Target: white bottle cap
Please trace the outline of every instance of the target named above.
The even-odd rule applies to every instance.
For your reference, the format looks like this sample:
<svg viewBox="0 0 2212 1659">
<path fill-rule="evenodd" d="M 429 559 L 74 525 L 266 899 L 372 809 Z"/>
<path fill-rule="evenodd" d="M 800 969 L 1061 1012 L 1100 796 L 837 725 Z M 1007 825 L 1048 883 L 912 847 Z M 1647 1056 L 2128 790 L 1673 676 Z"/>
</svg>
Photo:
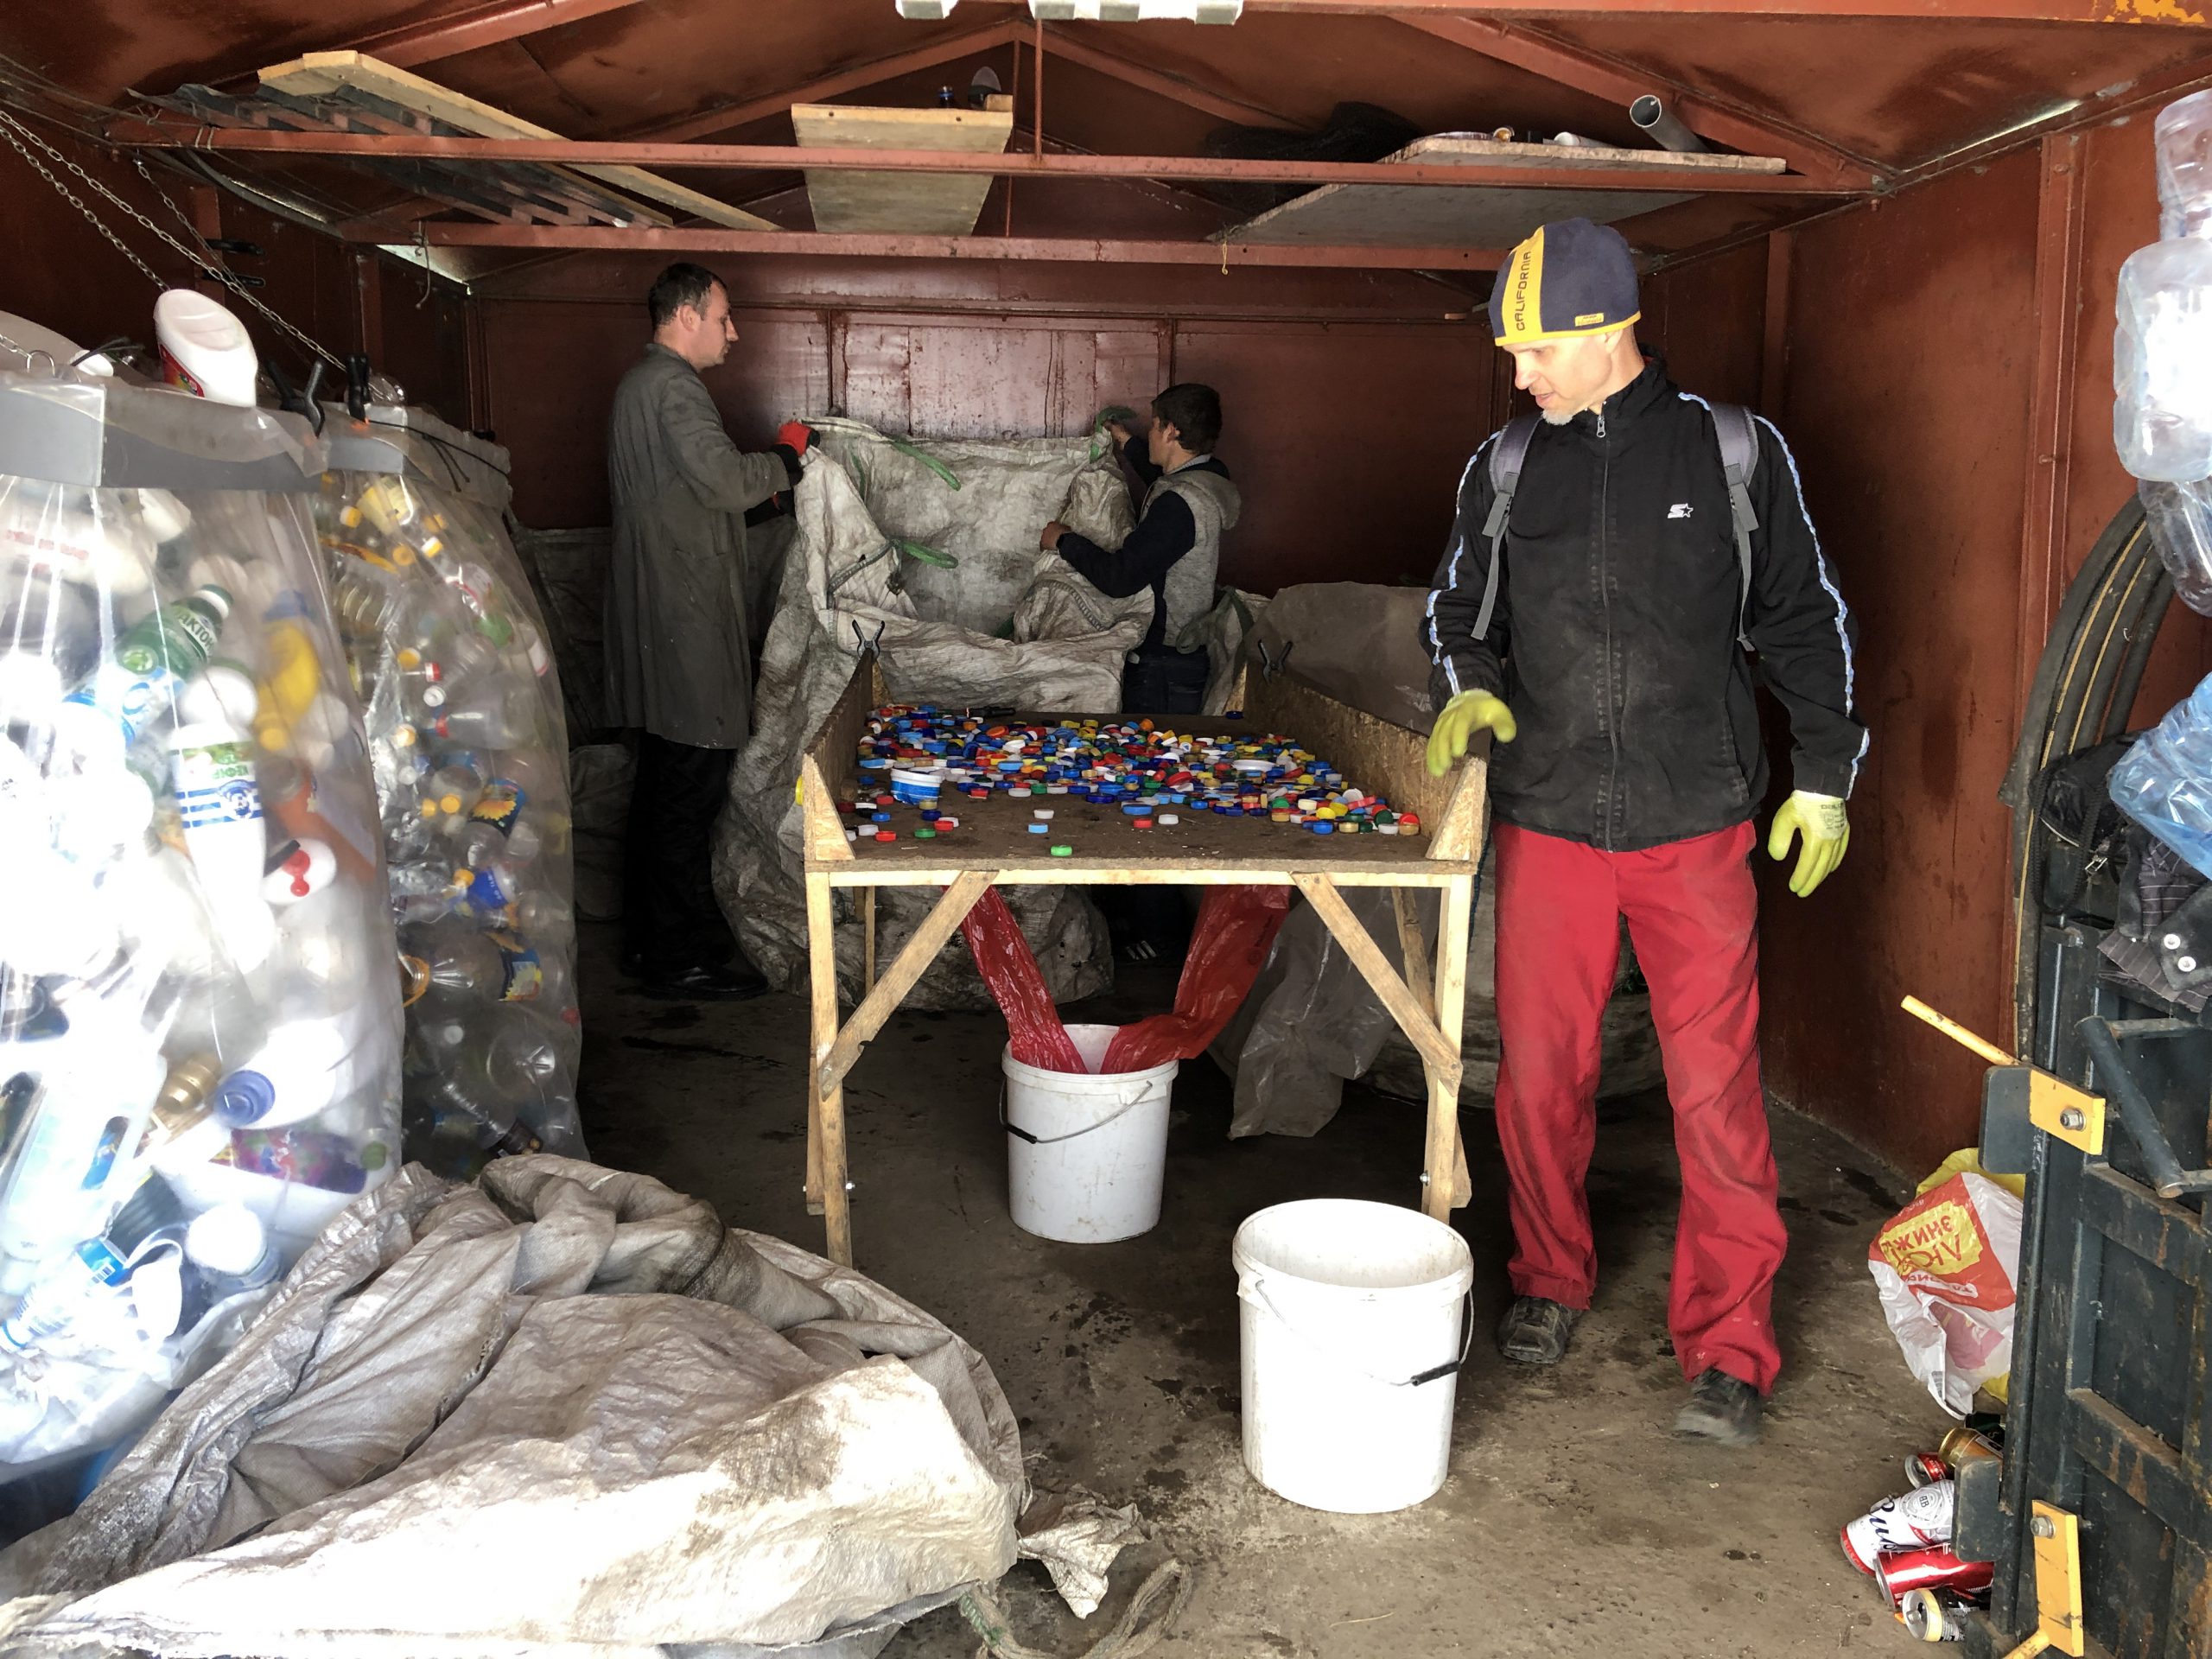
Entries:
<svg viewBox="0 0 2212 1659">
<path fill-rule="evenodd" d="M 260 1263 L 268 1249 L 268 1230 L 259 1217 L 243 1205 L 224 1204 L 210 1209 L 191 1221 L 185 1237 L 185 1252 L 194 1265 L 212 1273 L 238 1277 L 247 1274 Z"/>
</svg>

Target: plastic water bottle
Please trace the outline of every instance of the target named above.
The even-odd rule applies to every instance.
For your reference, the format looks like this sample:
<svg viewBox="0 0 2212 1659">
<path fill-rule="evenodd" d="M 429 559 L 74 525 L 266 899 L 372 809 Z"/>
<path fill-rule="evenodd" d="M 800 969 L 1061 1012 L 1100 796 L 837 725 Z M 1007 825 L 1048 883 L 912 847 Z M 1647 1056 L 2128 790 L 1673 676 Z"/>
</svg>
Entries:
<svg viewBox="0 0 2212 1659">
<path fill-rule="evenodd" d="M 31 1285 L 18 1305 L 0 1325 L 0 1351 L 26 1351 L 78 1321 L 87 1307 L 129 1279 L 139 1256 L 182 1223 L 183 1212 L 168 1185 L 157 1175 L 149 1175 L 100 1234 L 77 1243 Z"/>
<path fill-rule="evenodd" d="M 261 893 L 269 848 L 259 789 L 256 779 L 253 746 L 240 733 L 226 726 L 209 723 L 180 726 L 168 737 L 171 776 L 186 848 L 223 939 L 238 967 L 251 973 L 266 959 L 275 938 L 275 924 Z"/>
<path fill-rule="evenodd" d="M 2123 464 L 2134 477 L 2151 481 L 2188 483 L 2212 474 L 2212 240 L 2189 238 L 2156 243 L 2131 255 L 2121 267 L 2116 299 L 2113 438 Z"/>
<path fill-rule="evenodd" d="M 541 840 L 535 820 L 525 810 L 529 799 L 524 791 L 505 779 L 495 779 L 487 785 L 466 821 L 454 833 L 454 845 L 463 862 L 475 868 L 496 858 L 505 859 L 518 868 L 527 865 L 539 854 Z"/>
<path fill-rule="evenodd" d="M 506 749 L 521 747 L 537 741 L 539 697 L 535 686 L 494 682 L 477 684 L 448 700 L 435 716 L 425 723 L 438 738 L 473 747 Z"/>
<path fill-rule="evenodd" d="M 452 754 L 422 780 L 418 810 L 424 819 L 457 826 L 464 824 L 485 791 L 486 778 L 467 753 Z"/>
<path fill-rule="evenodd" d="M 2114 803 L 2204 874 L 2212 874 L 2212 677 L 2208 677 L 2184 702 L 2173 708 L 2153 730 L 2137 741 L 2113 770 L 2108 790 Z"/>
<path fill-rule="evenodd" d="M 65 1048 L 41 1077 L 21 1147 L 0 1188 L 0 1294 L 21 1294 L 36 1279 L 43 1265 L 99 1231 L 111 1206 L 107 1189 L 117 1171 L 134 1154 L 167 1071 L 152 1041 L 127 1019 L 112 1017 L 95 1006 L 73 1014 Z"/>
<path fill-rule="evenodd" d="M 466 1123 L 477 1146 L 496 1156 L 521 1154 L 542 1149 L 543 1142 L 522 1116 L 524 1109 L 540 1103 L 543 1080 L 557 1069 L 558 1060 L 550 1045 L 534 1045 L 527 1036 L 512 1037 L 505 1027 L 487 1032 L 474 1031 L 445 1059 L 446 1071 L 432 1085 L 434 1105 L 442 1116 Z"/>
<path fill-rule="evenodd" d="M 174 717 L 176 700 L 184 685 L 212 658 L 232 601 L 226 589 L 210 583 L 183 600 L 162 607 L 120 638 L 111 659 L 97 666 L 88 682 L 69 696 L 61 711 L 72 739 L 82 752 L 94 754 L 122 748 Z"/>
</svg>

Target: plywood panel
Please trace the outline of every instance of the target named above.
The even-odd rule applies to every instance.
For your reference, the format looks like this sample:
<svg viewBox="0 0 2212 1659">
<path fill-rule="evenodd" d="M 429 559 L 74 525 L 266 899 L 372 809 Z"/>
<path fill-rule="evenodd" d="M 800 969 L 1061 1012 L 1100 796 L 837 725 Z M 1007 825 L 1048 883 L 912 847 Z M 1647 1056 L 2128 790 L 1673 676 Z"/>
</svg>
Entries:
<svg viewBox="0 0 2212 1659">
<path fill-rule="evenodd" d="M 964 235 L 973 232 L 992 179 L 984 175 L 808 170 L 807 187 L 817 230 L 832 232 L 884 232 Z M 1012 111 L 954 109 L 896 110 L 856 106 L 798 105 L 791 112 L 799 145 L 993 153 L 1004 150 L 1013 129 Z"/>
<path fill-rule="evenodd" d="M 1807 227 L 1797 235 L 1789 296 L 1789 372 L 1783 419 L 1834 576 L 1859 619 L 1858 698 L 1872 732 L 1872 748 L 1852 802 L 1853 845 L 1843 868 L 1808 900 L 1792 898 L 1763 855 L 1764 1038 L 1769 1087 L 1915 1173 L 1975 1136 L 1981 1066 L 1896 1012 L 1899 997 L 1912 991 L 1977 1029 L 2007 1029 L 2011 976 L 2003 951 L 2010 819 L 1995 796 L 2013 743 L 2018 579 L 2035 336 L 2020 321 L 2031 315 L 2038 168 L 2030 153 Z"/>
<path fill-rule="evenodd" d="M 301 58 L 261 69 L 261 84 L 304 99 L 322 96 L 352 87 L 420 112 L 464 132 L 488 137 L 550 139 L 564 136 L 361 53 L 342 51 L 310 53 Z M 636 167 L 593 164 L 575 170 L 712 224 L 737 228 L 773 229 L 761 218 Z"/>
<path fill-rule="evenodd" d="M 1433 164 L 1477 163 L 1535 168 L 1634 167 L 1649 170 L 1656 182 L 1680 182 L 1680 193 L 1617 191 L 1598 192 L 1546 188 L 1400 187 L 1364 184 L 1326 185 L 1219 233 L 1217 238 L 1266 245 L 1318 245 L 1510 247 L 1549 220 L 1579 215 L 1604 224 L 1691 200 L 1698 177 L 1713 173 L 1781 173 L 1786 165 L 1781 159 L 1726 155 L 1677 156 L 1650 150 L 1508 143 L 1459 135 L 1440 135 L 1421 139 L 1385 160 Z"/>
</svg>

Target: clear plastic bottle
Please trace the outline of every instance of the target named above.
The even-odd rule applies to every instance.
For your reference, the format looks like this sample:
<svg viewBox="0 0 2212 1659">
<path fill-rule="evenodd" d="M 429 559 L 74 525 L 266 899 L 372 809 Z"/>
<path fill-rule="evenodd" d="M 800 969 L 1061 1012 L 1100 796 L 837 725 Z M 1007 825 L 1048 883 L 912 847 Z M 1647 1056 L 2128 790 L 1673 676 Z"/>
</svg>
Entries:
<svg viewBox="0 0 2212 1659">
<path fill-rule="evenodd" d="M 177 601 L 161 607 L 121 636 L 110 659 L 96 667 L 88 681 L 72 693 L 58 713 L 74 747 L 88 756 L 115 753 L 174 719 L 176 700 L 185 684 L 213 656 L 232 601 L 226 589 L 210 583 Z"/>
<path fill-rule="evenodd" d="M 424 723 L 439 739 L 474 747 L 511 749 L 533 745 L 538 738 L 539 699 L 535 685 L 519 685 L 506 680 L 475 683 L 464 693 L 451 696 L 436 716 Z"/>
<path fill-rule="evenodd" d="M 2212 475 L 2212 241 L 2192 237 L 2157 243 L 2132 253 L 2121 267 L 2116 299 L 2114 441 L 2124 467 L 2139 480 L 2186 483 Z"/>
<path fill-rule="evenodd" d="M 2113 770 L 2108 790 L 2114 803 L 2204 874 L 2212 875 L 2212 676 L 2208 676 L 2185 701 L 2175 706 L 2152 731 L 2138 741 Z"/>
</svg>

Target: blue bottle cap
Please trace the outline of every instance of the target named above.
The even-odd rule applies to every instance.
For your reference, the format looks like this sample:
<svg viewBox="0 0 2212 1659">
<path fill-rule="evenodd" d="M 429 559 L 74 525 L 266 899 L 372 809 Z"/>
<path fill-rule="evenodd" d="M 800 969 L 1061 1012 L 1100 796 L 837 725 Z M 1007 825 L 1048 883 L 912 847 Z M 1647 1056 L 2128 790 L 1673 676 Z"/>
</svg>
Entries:
<svg viewBox="0 0 2212 1659">
<path fill-rule="evenodd" d="M 212 1115 L 226 1126 L 235 1128 L 249 1127 L 263 1119 L 276 1103 L 276 1089 L 264 1075 L 247 1069 L 232 1073 L 219 1084 L 210 1101 Z"/>
</svg>

